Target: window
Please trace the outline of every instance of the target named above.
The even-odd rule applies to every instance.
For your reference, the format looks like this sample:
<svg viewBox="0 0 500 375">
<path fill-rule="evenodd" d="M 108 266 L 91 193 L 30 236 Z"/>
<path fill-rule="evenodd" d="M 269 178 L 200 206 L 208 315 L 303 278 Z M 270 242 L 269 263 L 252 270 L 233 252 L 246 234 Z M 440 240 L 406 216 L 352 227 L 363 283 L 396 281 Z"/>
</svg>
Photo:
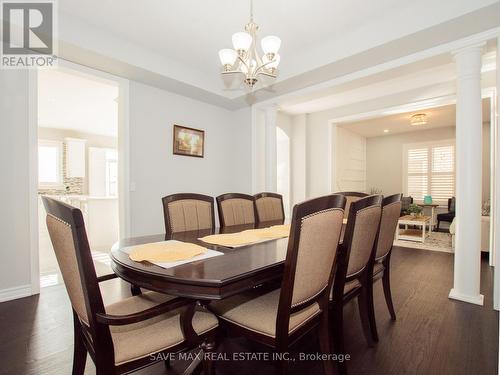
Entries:
<svg viewBox="0 0 500 375">
<path fill-rule="evenodd" d="M 440 142 L 404 145 L 405 174 L 403 174 L 405 190 L 405 194 L 412 197 L 418 201 L 422 201 L 426 195 L 431 195 L 434 202 L 445 204 L 449 198 L 455 195 L 455 151 L 454 140 Z"/>
<path fill-rule="evenodd" d="M 38 145 L 38 179 L 39 187 L 49 188 L 62 186 L 63 182 L 62 173 L 62 155 L 63 149 L 62 142 L 57 141 L 39 140 Z"/>
<path fill-rule="evenodd" d="M 110 150 L 106 150 L 106 196 L 118 196 L 118 160 L 117 151 L 112 149 L 108 149 Z"/>
</svg>

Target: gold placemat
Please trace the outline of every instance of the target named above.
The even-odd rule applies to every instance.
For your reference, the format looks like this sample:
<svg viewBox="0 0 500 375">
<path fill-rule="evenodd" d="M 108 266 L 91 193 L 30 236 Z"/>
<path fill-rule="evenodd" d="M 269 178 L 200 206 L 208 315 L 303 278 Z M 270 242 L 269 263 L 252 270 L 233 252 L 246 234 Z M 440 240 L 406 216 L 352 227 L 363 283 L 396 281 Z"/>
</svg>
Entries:
<svg viewBox="0 0 500 375">
<path fill-rule="evenodd" d="M 133 248 L 129 255 L 130 259 L 140 262 L 140 261 L 161 262 L 172 262 L 190 259 L 198 255 L 206 253 L 207 249 L 201 246 L 195 244 L 177 241 L 165 241 L 163 242 L 149 243 L 133 247 Z"/>
<path fill-rule="evenodd" d="M 256 229 L 251 229 L 236 233 L 211 235 L 199 238 L 204 242 L 216 245 L 231 247 L 243 246 L 267 240 L 289 237 L 290 228 L 290 224 L 285 225 L 276 225 L 268 228 Z"/>
</svg>

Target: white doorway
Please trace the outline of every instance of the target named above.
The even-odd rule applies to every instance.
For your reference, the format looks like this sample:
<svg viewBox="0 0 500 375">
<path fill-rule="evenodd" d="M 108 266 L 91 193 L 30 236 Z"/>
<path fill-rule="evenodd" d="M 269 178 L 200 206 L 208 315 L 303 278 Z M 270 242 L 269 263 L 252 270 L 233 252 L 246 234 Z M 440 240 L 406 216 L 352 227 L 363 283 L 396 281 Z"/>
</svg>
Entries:
<svg viewBox="0 0 500 375">
<path fill-rule="evenodd" d="M 35 120 L 31 125 L 35 156 L 32 160 L 32 171 L 37 177 L 32 188 L 36 195 L 36 205 L 32 203 L 32 213 L 37 219 L 37 238 L 32 247 L 32 259 L 37 259 L 38 280 L 32 279 L 33 289 L 63 283 L 45 224 L 45 212 L 40 196 L 45 195 L 65 202 L 80 209 L 83 214 L 92 253 L 98 274 L 110 273 L 109 252 L 114 242 L 128 233 L 127 207 L 128 165 L 127 153 L 128 115 L 127 111 L 128 95 L 128 81 L 68 62 L 62 62 L 58 68 L 36 72 L 30 81 L 36 89 L 36 104 L 31 112 L 36 112 Z"/>
</svg>

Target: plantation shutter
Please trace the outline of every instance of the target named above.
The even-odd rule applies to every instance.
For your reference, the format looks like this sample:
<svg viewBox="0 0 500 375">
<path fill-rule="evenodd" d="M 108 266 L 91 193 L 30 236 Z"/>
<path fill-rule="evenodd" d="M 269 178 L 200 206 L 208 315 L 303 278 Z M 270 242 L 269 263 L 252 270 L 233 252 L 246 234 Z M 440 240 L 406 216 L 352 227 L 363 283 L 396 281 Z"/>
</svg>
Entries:
<svg viewBox="0 0 500 375">
<path fill-rule="evenodd" d="M 413 197 L 417 202 L 423 200 L 425 195 L 431 195 L 435 203 L 446 203 L 447 199 L 455 195 L 455 149 L 453 143 L 441 144 L 409 145 L 406 154 L 406 194 Z"/>
</svg>

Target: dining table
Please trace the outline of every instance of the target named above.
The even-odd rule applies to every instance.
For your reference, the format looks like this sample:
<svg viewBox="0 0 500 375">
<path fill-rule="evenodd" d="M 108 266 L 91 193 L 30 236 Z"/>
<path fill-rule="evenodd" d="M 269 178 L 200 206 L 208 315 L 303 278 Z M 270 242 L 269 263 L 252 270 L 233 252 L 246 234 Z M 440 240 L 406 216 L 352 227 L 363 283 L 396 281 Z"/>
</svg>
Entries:
<svg viewBox="0 0 500 375">
<path fill-rule="evenodd" d="M 150 290 L 175 296 L 193 299 L 200 301 L 220 300 L 282 277 L 287 250 L 288 238 L 274 239 L 234 248 L 220 246 L 206 243 L 199 239 L 205 236 L 215 234 L 235 233 L 250 229 L 266 228 L 274 225 L 283 224 L 283 221 L 273 221 L 227 227 L 183 232 L 151 235 L 122 239 L 113 246 L 111 252 L 111 266 L 113 270 L 119 277 L 136 286 Z M 167 240 L 174 240 L 196 244 L 222 253 L 222 255 L 198 260 L 167 268 L 145 261 L 139 262 L 131 260 L 126 250 L 134 246 Z"/>
</svg>

